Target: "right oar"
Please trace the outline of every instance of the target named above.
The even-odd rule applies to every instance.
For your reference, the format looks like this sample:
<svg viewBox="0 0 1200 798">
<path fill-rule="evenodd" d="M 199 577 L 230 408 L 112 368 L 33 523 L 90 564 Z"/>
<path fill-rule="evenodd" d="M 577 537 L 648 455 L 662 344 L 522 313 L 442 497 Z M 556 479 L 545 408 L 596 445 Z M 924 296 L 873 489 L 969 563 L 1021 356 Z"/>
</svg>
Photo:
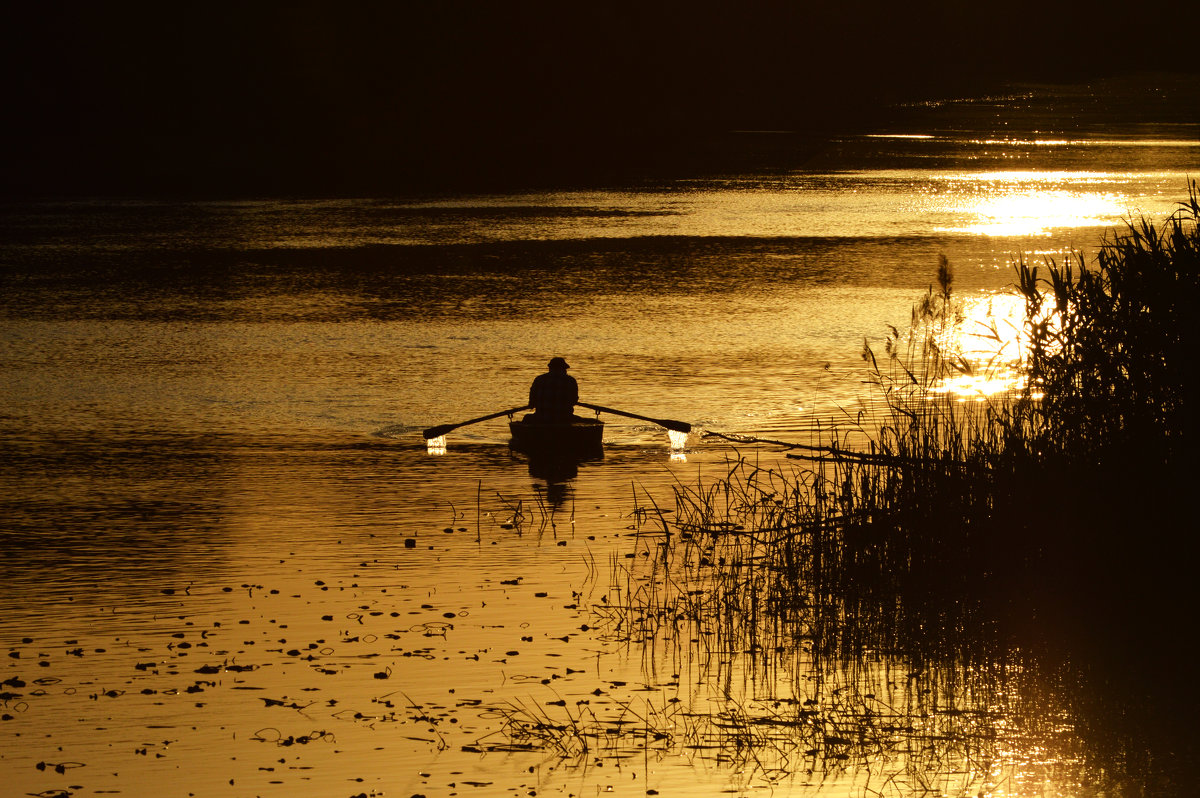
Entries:
<svg viewBox="0 0 1200 798">
<path fill-rule="evenodd" d="M 425 440 L 439 437 L 444 435 L 450 431 L 460 427 L 508 415 L 512 415 L 519 412 L 529 409 L 530 406 L 526 405 L 498 412 L 459 423 L 441 425 L 425 429 L 422 434 Z"/>
<path fill-rule="evenodd" d="M 579 402 L 580 406 L 599 412 L 604 412 L 650 422 L 668 429 L 688 434 L 691 430 L 691 425 L 685 422 L 667 419 L 657 419 L 602 406 Z"/>
</svg>

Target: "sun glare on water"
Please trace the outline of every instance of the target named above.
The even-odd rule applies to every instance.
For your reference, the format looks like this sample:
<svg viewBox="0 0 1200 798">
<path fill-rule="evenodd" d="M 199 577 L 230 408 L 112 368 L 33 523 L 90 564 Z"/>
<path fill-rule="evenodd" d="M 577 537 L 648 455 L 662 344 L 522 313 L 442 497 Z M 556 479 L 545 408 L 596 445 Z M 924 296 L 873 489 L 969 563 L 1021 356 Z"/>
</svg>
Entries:
<svg viewBox="0 0 1200 798">
<path fill-rule="evenodd" d="M 1054 173 L 998 172 L 970 175 L 973 190 L 955 191 L 955 177 L 950 177 L 951 189 L 947 210 L 955 221 L 937 228 L 941 232 L 971 233 L 990 236 L 1023 236 L 1048 235 L 1055 229 L 1110 226 L 1127 217 L 1130 211 L 1122 204 L 1120 195 L 1099 190 L 1083 176 Z"/>
<path fill-rule="evenodd" d="M 667 432 L 670 444 L 670 459 L 674 462 L 686 462 L 686 456 L 685 449 L 687 445 L 689 433 L 668 429 Z"/>
<path fill-rule="evenodd" d="M 939 382 L 932 390 L 937 393 L 951 394 L 963 400 L 979 400 L 1023 388 L 1025 383 L 1023 364 L 1028 343 L 1023 321 L 1025 309 L 1022 297 L 1010 294 L 996 294 L 963 300 L 961 321 L 939 338 L 939 345 L 944 352 L 960 355 L 954 373 Z"/>
</svg>

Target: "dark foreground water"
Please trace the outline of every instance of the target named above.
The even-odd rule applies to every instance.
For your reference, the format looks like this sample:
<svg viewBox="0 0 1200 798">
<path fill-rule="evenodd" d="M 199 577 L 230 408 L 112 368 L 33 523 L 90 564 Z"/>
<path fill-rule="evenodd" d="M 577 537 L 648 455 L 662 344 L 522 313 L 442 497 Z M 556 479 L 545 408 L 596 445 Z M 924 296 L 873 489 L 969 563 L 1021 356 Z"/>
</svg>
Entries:
<svg viewBox="0 0 1200 798">
<path fill-rule="evenodd" d="M 838 141 L 809 170 L 575 192 L 427 198 L 201 202 L 56 201 L 4 206 L 0 315 L 0 501 L 4 555 L 0 560 L 0 760 L 13 795 L 348 795 L 713 794 L 774 788 L 788 794 L 1093 794 L 1106 779 L 1054 690 L 1007 673 L 966 684 L 890 653 L 867 662 L 819 662 L 802 643 L 778 647 L 775 658 L 667 630 L 648 636 L 618 610 L 672 579 L 656 570 L 655 509 L 672 507 L 671 486 L 725 473 L 730 457 L 790 469 L 769 447 L 734 449 L 703 429 L 807 442 L 817 426 L 851 428 L 865 406 L 861 346 L 904 324 L 945 253 L 968 315 L 961 346 L 989 358 L 975 323 L 1011 329 L 1010 262 L 1021 253 L 1036 259 L 1088 246 L 1131 215 L 1166 216 L 1200 169 L 1200 137 L 1194 124 L 1045 127 L 1021 94 L 914 117 L 905 127 Z M 696 425 L 684 449 L 671 449 L 661 428 L 607 415 L 605 458 L 549 475 L 508 450 L 503 419 L 452 432 L 445 455 L 428 454 L 419 430 L 522 404 L 529 382 L 553 353 L 569 358 L 586 401 Z M 955 386 L 968 402 L 997 387 L 983 382 Z M 863 744 L 863 717 L 891 719 L 874 725 L 878 744 Z"/>
</svg>

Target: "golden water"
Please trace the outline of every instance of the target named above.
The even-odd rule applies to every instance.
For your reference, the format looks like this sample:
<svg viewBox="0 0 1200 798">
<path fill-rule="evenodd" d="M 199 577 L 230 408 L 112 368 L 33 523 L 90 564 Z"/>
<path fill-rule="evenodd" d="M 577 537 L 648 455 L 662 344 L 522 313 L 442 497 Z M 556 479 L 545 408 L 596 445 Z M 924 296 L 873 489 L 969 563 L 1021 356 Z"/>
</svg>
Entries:
<svg viewBox="0 0 1200 798">
<path fill-rule="evenodd" d="M 598 191 L 394 200 L 46 203 L 5 207 L 4 286 L 0 299 L 0 487 L 5 555 L 0 561 L 0 717 L 0 767 L 13 794 L 148 794 L 144 785 L 173 785 L 181 795 L 344 795 L 715 794 L 776 788 L 791 794 L 909 794 L 926 781 L 970 795 L 1086 794 L 1087 767 L 1060 704 L 1016 678 L 1001 701 L 965 696 L 939 722 L 993 721 L 987 758 L 944 747 L 845 760 L 837 772 L 816 769 L 776 717 L 812 701 L 832 711 L 851 688 L 877 702 L 907 702 L 901 653 L 838 666 L 836 678 L 795 646 L 765 657 L 717 647 L 703 634 L 630 635 L 613 610 L 620 597 L 668 584 L 656 554 L 674 485 L 728 472 L 730 457 L 790 468 L 779 453 L 701 435 L 706 430 L 812 443 L 831 428 L 852 429 L 864 407 L 862 345 L 907 324 L 911 306 L 933 281 L 939 253 L 949 257 L 969 324 L 954 333 L 967 357 L 1004 368 L 948 388 L 978 398 L 1012 382 L 1011 260 L 1019 251 L 1039 259 L 1091 244 L 1130 213 L 1167 214 L 1200 164 L 1194 131 L 1116 131 L 1109 137 L 953 134 L 933 123 L 875 138 L 846 137 L 813 170 Z M 419 431 L 519 405 L 551 354 L 568 357 L 585 401 L 695 425 L 691 437 L 606 417 L 604 458 L 550 473 L 509 450 L 503 419 L 456 429 L 439 448 Z M 572 730 L 532 740 L 530 718 Z M 923 674 L 941 702 L 951 701 L 944 674 Z M 1037 722 L 1023 726 L 1003 711 L 1022 702 Z"/>
</svg>

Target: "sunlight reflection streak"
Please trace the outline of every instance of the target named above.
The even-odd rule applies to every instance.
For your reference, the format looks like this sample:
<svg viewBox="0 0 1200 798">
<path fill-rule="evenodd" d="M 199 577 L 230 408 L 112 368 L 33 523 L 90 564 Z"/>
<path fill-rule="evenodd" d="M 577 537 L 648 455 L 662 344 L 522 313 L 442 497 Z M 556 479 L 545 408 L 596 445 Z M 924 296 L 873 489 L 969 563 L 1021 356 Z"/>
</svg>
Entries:
<svg viewBox="0 0 1200 798">
<path fill-rule="evenodd" d="M 939 226 L 939 231 L 998 236 L 1046 235 L 1052 229 L 1106 226 L 1121 218 L 1129 215 L 1118 193 L 1081 189 L 1074 182 L 1052 174 L 1036 175 L 996 173 L 972 176 L 980 189 L 978 194 L 958 197 L 946 210 L 957 217 L 956 223 Z"/>
<path fill-rule="evenodd" d="M 670 448 L 673 450 L 680 450 L 686 447 L 688 439 L 688 433 L 669 429 L 667 431 L 670 442 Z"/>
<path fill-rule="evenodd" d="M 1027 333 L 1023 322 L 1025 309 L 1022 298 L 1013 294 L 996 294 L 970 298 L 963 301 L 961 322 L 948 329 L 937 342 L 942 351 L 958 356 L 958 373 L 941 381 L 930 390 L 935 393 L 951 394 L 963 399 L 980 399 L 1024 388 L 1026 381 L 1023 367 L 1028 344 Z"/>
</svg>

